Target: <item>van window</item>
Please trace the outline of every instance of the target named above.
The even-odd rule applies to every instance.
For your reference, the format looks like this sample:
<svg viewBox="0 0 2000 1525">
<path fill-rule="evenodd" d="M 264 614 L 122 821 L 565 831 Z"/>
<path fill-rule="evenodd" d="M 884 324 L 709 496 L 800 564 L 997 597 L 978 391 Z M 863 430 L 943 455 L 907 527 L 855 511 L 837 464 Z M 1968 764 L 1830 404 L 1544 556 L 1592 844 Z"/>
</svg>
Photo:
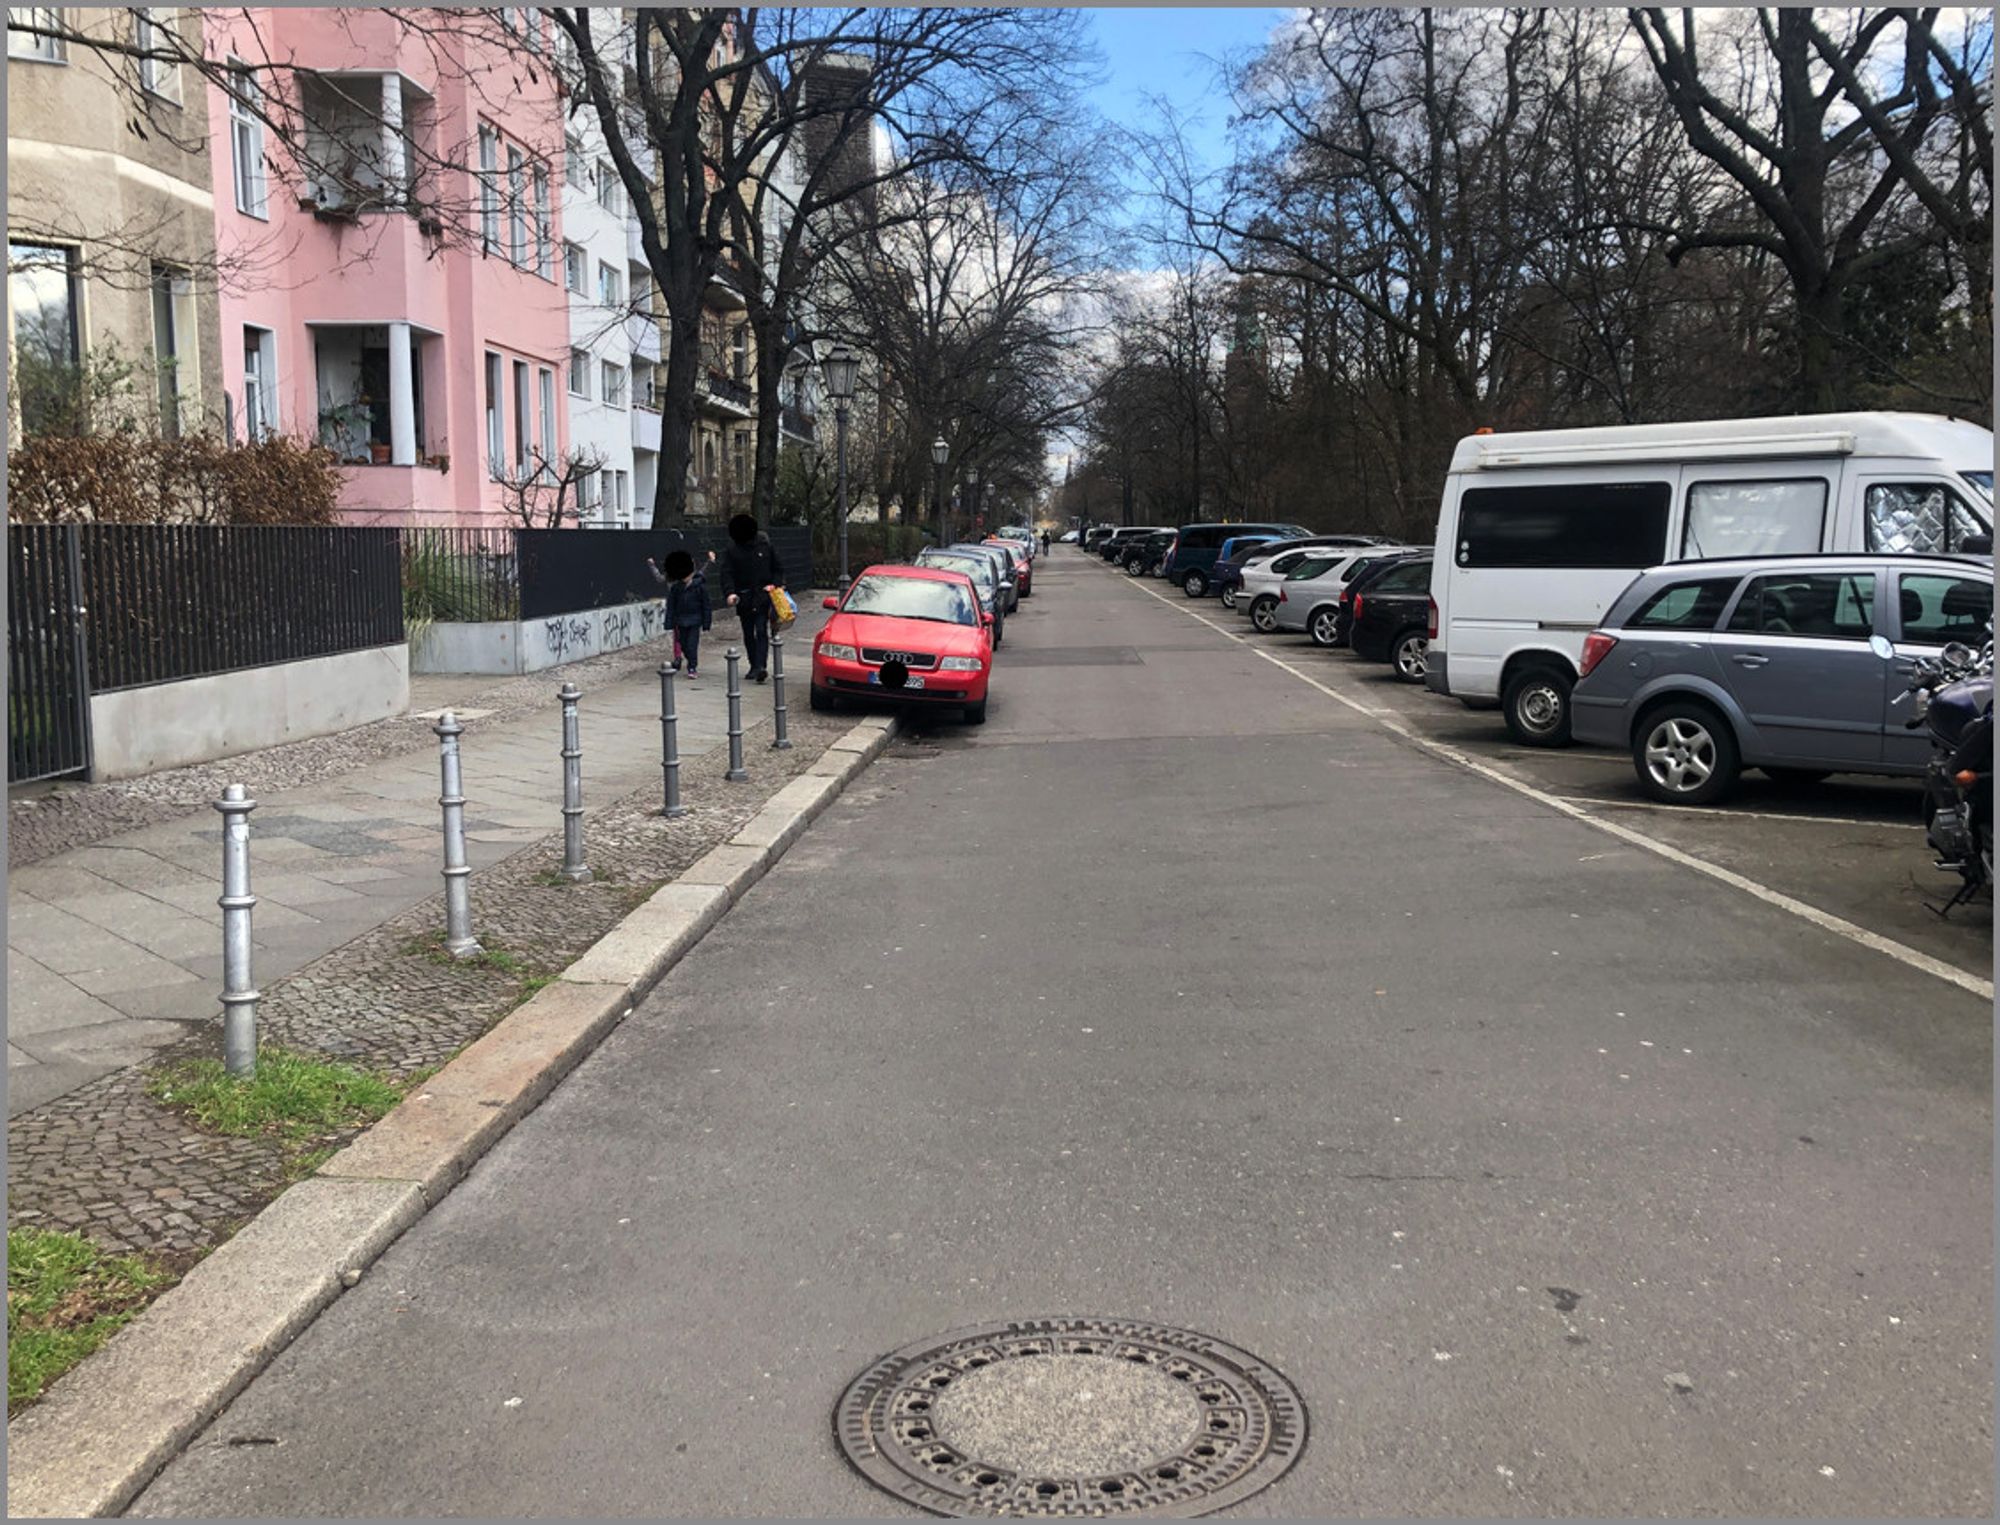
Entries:
<svg viewBox="0 0 2000 1525">
<path fill-rule="evenodd" d="M 1681 556 L 1691 559 L 1814 553 L 1822 549 L 1828 488 L 1824 478 L 1790 480 L 1697 482 L 1688 486 Z"/>
<path fill-rule="evenodd" d="M 1219 546 L 1226 532 L 1219 526 L 1191 526 L 1180 530 L 1180 548 L 1184 550 L 1207 549 Z"/>
<path fill-rule="evenodd" d="M 1464 568 L 1648 568 L 1664 559 L 1671 490 L 1664 481 L 1469 488 L 1461 493 L 1456 563 Z"/>
<path fill-rule="evenodd" d="M 1783 573 L 1754 578 L 1746 587 L 1728 624 L 1729 631 L 1767 635 L 1866 641 L 1872 632 L 1873 574 L 1864 573 Z"/>
<path fill-rule="evenodd" d="M 1989 533 L 1981 521 L 1956 493 L 1937 482 L 1871 483 L 1865 495 L 1866 547 L 1871 551 L 1904 554 L 1945 554 L 1960 548 L 1967 537 Z"/>
<path fill-rule="evenodd" d="M 1956 641 L 1975 644 L 1984 640 L 1986 625 L 1993 613 L 1993 593 L 1990 581 L 1940 574 L 1905 573 L 1899 576 L 1901 635 L 1905 641 L 1941 645 Z"/>
<path fill-rule="evenodd" d="M 1740 580 L 1730 577 L 1677 583 L 1655 593 L 1625 621 L 1625 628 L 1712 630 Z"/>
</svg>

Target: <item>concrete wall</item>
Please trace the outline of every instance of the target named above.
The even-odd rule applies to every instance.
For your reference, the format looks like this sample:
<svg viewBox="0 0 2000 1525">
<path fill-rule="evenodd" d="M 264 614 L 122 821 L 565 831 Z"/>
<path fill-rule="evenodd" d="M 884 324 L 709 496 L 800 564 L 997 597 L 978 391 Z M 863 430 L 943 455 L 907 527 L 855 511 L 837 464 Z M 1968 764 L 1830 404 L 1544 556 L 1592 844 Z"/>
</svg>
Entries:
<svg viewBox="0 0 2000 1525">
<path fill-rule="evenodd" d="M 409 648 L 400 644 L 92 696 L 91 711 L 96 781 L 135 777 L 163 769 L 220 759 L 286 742 L 326 735 L 407 712 L 409 701 Z"/>
<path fill-rule="evenodd" d="M 627 648 L 666 636 L 663 601 L 654 600 L 568 614 L 543 620 L 512 622 L 456 622 L 435 624 L 413 648 L 412 670 L 419 673 L 458 673 L 520 675 Z"/>
</svg>

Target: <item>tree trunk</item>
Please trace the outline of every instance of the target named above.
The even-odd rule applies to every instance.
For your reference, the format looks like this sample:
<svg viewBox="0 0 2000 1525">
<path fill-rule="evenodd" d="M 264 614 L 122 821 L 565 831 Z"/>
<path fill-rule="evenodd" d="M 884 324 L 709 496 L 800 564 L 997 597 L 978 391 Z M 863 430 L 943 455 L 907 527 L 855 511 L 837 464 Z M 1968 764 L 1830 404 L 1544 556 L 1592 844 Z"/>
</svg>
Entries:
<svg viewBox="0 0 2000 1525">
<path fill-rule="evenodd" d="M 782 418 L 782 384 L 785 364 L 790 358 L 783 341 L 783 321 L 776 313 L 767 313 L 751 320 L 752 334 L 757 347 L 756 426 L 754 462 L 750 511 L 762 525 L 770 523 L 774 516 L 777 490 L 777 466 L 781 440 Z"/>
<path fill-rule="evenodd" d="M 1846 402 L 1843 295 L 1839 287 L 1828 281 L 1812 287 L 1795 287 L 1797 338 L 1799 353 L 1799 408 L 1812 414 L 1838 411 Z"/>
</svg>

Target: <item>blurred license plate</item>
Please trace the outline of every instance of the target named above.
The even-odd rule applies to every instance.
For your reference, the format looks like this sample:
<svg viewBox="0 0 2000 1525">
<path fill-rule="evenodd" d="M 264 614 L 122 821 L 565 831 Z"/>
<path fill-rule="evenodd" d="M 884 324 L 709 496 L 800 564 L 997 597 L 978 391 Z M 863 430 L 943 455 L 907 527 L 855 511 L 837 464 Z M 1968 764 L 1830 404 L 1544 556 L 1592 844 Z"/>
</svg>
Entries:
<svg viewBox="0 0 2000 1525">
<path fill-rule="evenodd" d="M 926 682 L 922 676 L 911 675 L 903 686 L 910 690 L 923 690 Z M 879 670 L 871 670 L 869 677 L 870 683 L 879 686 L 882 682 Z"/>
</svg>

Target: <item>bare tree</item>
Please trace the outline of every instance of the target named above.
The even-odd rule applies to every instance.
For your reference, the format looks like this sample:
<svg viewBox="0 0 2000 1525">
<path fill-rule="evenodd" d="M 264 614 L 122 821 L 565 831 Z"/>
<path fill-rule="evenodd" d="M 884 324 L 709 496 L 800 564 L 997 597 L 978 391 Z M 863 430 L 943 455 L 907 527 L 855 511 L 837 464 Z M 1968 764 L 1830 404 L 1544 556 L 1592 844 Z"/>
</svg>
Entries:
<svg viewBox="0 0 2000 1525">
<path fill-rule="evenodd" d="M 606 463 L 601 452 L 574 446 L 553 460 L 538 447 L 530 445 L 526 473 L 503 480 L 501 487 L 503 513 L 517 527 L 529 529 L 554 529 L 579 521 L 584 506 L 581 500 L 582 484 L 596 477 Z"/>
</svg>

